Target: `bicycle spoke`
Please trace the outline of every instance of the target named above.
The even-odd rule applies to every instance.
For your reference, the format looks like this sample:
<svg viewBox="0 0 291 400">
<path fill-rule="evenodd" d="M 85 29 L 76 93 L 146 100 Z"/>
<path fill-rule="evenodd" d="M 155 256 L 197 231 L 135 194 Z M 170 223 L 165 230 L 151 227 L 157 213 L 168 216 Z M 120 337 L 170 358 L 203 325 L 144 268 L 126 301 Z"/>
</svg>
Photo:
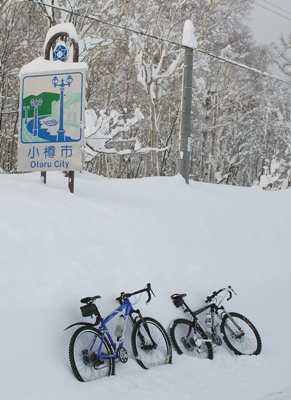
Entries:
<svg viewBox="0 0 291 400">
<path fill-rule="evenodd" d="M 210 342 L 205 333 L 201 330 L 199 326 L 196 327 L 196 332 L 194 332 L 194 328 L 192 322 L 186 319 L 176 319 L 172 324 L 170 330 L 170 334 L 175 350 L 180 354 L 184 353 L 189 356 L 201 358 L 213 359 L 213 351 L 212 346 Z"/>
<path fill-rule="evenodd" d="M 223 335 L 223 338 L 226 344 L 235 354 L 240 355 L 256 355 L 260 354 L 262 345 L 261 343 L 261 339 L 258 332 L 252 323 L 245 317 L 237 313 L 232 312 L 225 316 L 222 322 L 221 327 L 221 331 Z"/>
<path fill-rule="evenodd" d="M 113 358 L 97 359 L 96 354 L 101 347 L 101 354 L 105 356 L 112 354 L 112 350 L 110 345 L 106 338 L 104 340 L 101 345 L 101 334 L 97 329 L 82 327 L 75 332 L 72 337 L 69 348 L 69 356 L 72 369 L 74 374 L 78 380 L 85 382 L 94 380 L 114 374 L 115 366 L 115 362 Z"/>
<path fill-rule="evenodd" d="M 171 344 L 166 332 L 159 322 L 151 318 L 147 317 L 143 319 L 148 324 L 146 328 L 140 319 L 134 326 L 132 334 L 132 349 L 137 361 L 143 368 L 147 369 L 151 367 L 171 363 Z"/>
</svg>

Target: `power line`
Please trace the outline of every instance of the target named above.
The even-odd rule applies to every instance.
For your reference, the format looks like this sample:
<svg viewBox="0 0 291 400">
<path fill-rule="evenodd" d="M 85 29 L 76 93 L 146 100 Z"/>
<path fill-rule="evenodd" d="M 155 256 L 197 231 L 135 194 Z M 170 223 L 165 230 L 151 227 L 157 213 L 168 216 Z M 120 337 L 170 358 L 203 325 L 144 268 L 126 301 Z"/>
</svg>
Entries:
<svg viewBox="0 0 291 400">
<path fill-rule="evenodd" d="M 279 13 L 273 10 L 272 10 L 269 8 L 258 3 L 256 2 L 258 1 L 253 2 L 260 7 L 265 9 L 273 13 L 274 14 L 275 14 L 290 21 L 291 21 L 291 18 L 290 18 Z"/>
<path fill-rule="evenodd" d="M 71 11 L 65 8 L 58 6 L 34 0 L 33 3 L 47 6 L 62 11 L 67 12 L 74 15 L 96 21 L 109 26 L 124 30 L 138 34 L 143 36 L 152 38 L 160 41 L 169 43 L 177 46 L 181 48 L 187 47 L 180 43 L 157 36 L 134 29 L 135 28 L 126 27 L 103 20 L 98 17 L 90 15 L 90 16 L 83 15 L 74 11 Z M 266 78 L 268 78 L 282 82 L 286 84 L 291 85 L 291 81 L 284 80 L 274 75 L 272 75 L 266 72 L 263 72 L 255 68 L 250 67 L 246 65 L 224 57 L 213 54 L 201 49 L 197 49 L 197 51 L 208 56 L 230 64 L 243 69 L 249 70 L 250 72 L 258 74 Z"/>
<path fill-rule="evenodd" d="M 291 11 L 289 11 L 272 3 L 266 0 L 260 0 L 274 7 L 275 8 L 276 8 L 288 14 L 291 14 Z"/>
<path fill-rule="evenodd" d="M 291 85 L 291 81 L 287 81 L 276 76 L 268 73 L 267 72 L 263 72 L 257 69 L 235 61 L 227 58 L 226 57 L 218 56 L 212 53 L 207 52 L 202 50 L 198 50 L 198 51 L 211 57 L 220 60 L 238 67 L 241 68 L 248 70 L 251 72 L 261 75 L 261 76 L 280 81 L 289 85 Z"/>
</svg>

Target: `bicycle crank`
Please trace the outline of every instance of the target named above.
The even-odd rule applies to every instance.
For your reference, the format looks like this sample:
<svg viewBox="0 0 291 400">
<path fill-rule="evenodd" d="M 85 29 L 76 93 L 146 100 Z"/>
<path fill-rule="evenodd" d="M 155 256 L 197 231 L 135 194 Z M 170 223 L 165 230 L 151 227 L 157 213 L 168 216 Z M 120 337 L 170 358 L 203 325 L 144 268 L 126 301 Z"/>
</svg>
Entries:
<svg viewBox="0 0 291 400">
<path fill-rule="evenodd" d="M 201 346 L 204 341 L 198 338 L 192 337 L 190 337 L 189 340 L 189 344 L 193 347 L 197 347 L 199 348 Z"/>
<path fill-rule="evenodd" d="M 118 358 L 121 363 L 126 363 L 128 360 L 128 355 L 127 351 L 124 347 L 120 347 L 119 349 L 118 347 L 117 354 L 116 352 Z"/>
<path fill-rule="evenodd" d="M 221 346 L 222 344 L 222 340 L 220 336 L 216 334 L 212 334 L 211 337 L 212 342 L 216 344 L 217 346 Z"/>
</svg>

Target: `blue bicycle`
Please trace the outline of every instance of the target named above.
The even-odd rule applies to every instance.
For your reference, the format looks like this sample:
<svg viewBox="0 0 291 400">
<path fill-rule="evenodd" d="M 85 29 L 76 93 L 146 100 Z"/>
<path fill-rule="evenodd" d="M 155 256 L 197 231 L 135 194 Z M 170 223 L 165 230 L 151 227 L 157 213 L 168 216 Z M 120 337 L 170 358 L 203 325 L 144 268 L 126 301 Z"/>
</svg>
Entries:
<svg viewBox="0 0 291 400">
<path fill-rule="evenodd" d="M 172 349 L 170 340 L 163 326 L 157 321 L 150 317 L 143 317 L 139 309 L 135 310 L 129 299 L 131 297 L 146 292 L 148 295 L 147 303 L 151 301 L 151 294 L 154 294 L 149 283 L 146 288 L 130 293 L 123 293 L 115 300 L 119 301 L 120 305 L 106 317 L 102 318 L 98 309 L 95 303 L 96 300 L 102 298 L 98 295 L 81 299 L 81 303 L 86 304 L 81 307 L 82 317 L 95 316 L 96 318 L 95 323 L 91 323 L 81 322 L 70 325 L 65 330 L 77 325 L 83 325 L 73 333 L 69 346 L 69 358 L 71 367 L 74 374 L 77 379 L 82 382 L 90 381 L 115 374 L 115 362 L 127 363 L 128 357 L 128 353 L 124 346 L 125 334 L 128 321 L 132 324 L 131 342 L 133 354 L 137 362 L 142 368 L 146 369 L 159 365 L 171 363 L 172 353 Z M 115 329 L 114 340 L 107 327 L 108 322 L 118 316 L 118 322 Z"/>
</svg>

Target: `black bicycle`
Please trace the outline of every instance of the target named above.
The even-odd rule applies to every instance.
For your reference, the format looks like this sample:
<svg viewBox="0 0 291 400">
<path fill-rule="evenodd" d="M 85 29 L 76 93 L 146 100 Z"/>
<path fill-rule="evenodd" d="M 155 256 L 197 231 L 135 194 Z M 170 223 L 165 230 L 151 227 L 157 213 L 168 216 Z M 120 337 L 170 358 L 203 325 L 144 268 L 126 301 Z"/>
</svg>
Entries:
<svg viewBox="0 0 291 400">
<path fill-rule="evenodd" d="M 203 358 L 213 359 L 213 346 L 221 346 L 224 341 L 228 348 L 233 351 L 236 355 L 260 355 L 262 348 L 262 342 L 259 334 L 256 328 L 247 318 L 240 314 L 235 312 L 228 312 L 221 304 L 228 294 L 227 301 L 232 298 L 232 294 L 236 294 L 230 285 L 212 293 L 212 295 L 207 297 L 205 301 L 207 305 L 195 311 L 191 310 L 184 300 L 185 294 L 174 294 L 170 297 L 176 307 L 182 307 L 185 313 L 189 312 L 192 318 L 192 320 L 182 318 L 174 320 L 171 324 L 170 329 L 170 337 L 174 347 L 178 354 L 184 353 L 188 355 Z M 200 315 L 205 317 L 204 325 L 198 317 Z M 223 335 L 221 340 L 220 333 Z"/>
<path fill-rule="evenodd" d="M 146 369 L 159 365 L 171 363 L 172 353 L 172 348 L 170 340 L 165 330 L 161 324 L 153 318 L 149 317 L 143 317 L 139 309 L 134 309 L 129 298 L 137 295 L 146 292 L 148 296 L 147 303 L 151 300 L 151 294 L 154 294 L 149 283 L 145 288 L 131 293 L 126 293 L 122 292 L 116 300 L 121 304 L 106 317 L 102 318 L 95 302 L 101 296 L 86 297 L 80 300 L 84 304 L 81 308 L 83 317 L 94 316 L 96 317 L 95 323 L 81 322 L 70 325 L 66 329 L 76 326 L 81 326 L 74 333 L 70 341 L 69 348 L 69 358 L 72 370 L 75 376 L 79 381 L 84 382 L 90 381 L 115 374 L 115 362 L 127 363 L 128 355 L 127 351 L 124 347 L 126 328 L 129 321 L 132 325 L 131 343 L 133 354 L 137 362 L 142 368 Z M 109 332 L 107 325 L 114 318 L 118 319 L 115 329 L 114 335 Z"/>
</svg>

